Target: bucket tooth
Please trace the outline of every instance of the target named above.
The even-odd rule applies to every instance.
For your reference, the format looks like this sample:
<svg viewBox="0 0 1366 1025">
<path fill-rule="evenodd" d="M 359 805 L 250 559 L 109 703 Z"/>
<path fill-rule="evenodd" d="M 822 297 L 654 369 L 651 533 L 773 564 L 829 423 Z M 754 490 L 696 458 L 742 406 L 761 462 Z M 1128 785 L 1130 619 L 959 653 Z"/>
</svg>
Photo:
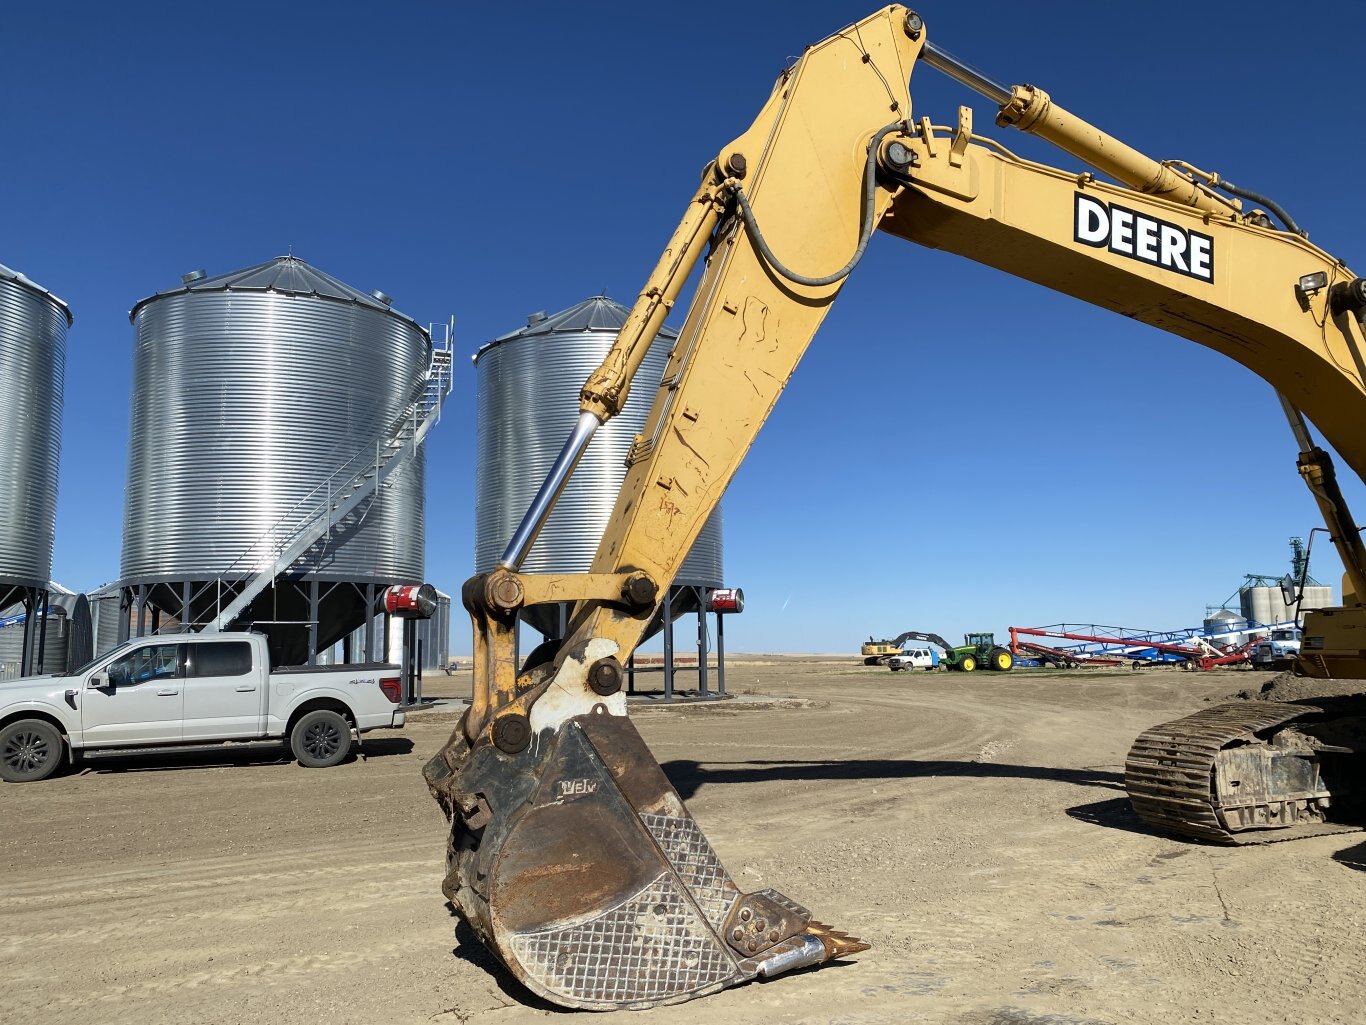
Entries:
<svg viewBox="0 0 1366 1025">
<path fill-rule="evenodd" d="M 827 953 L 827 960 L 831 960 L 847 955 L 870 949 L 871 944 L 841 931 L 833 929 L 822 922 L 808 922 L 807 931 L 821 941 Z"/>
<path fill-rule="evenodd" d="M 474 930 L 517 978 L 536 994 L 565 1007 L 598 1010 L 643 1008 L 689 1000 L 751 979 L 816 964 L 868 946 L 812 920 L 808 910 L 773 890 L 744 893 L 735 884 L 628 718 L 588 713 L 541 732 L 524 752 L 508 754 L 483 741 L 467 747 L 458 728 L 451 744 L 430 763 L 424 775 L 452 823 L 445 893 Z"/>
</svg>

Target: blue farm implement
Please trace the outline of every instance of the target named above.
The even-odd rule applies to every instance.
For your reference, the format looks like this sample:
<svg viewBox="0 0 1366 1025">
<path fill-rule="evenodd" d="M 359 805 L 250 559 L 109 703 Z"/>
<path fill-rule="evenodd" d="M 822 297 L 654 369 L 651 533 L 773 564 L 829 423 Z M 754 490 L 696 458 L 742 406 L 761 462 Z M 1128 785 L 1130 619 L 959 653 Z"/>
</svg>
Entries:
<svg viewBox="0 0 1366 1025">
<path fill-rule="evenodd" d="M 1057 624 L 1043 627 L 1010 627 L 1011 651 L 1023 657 L 1037 657 L 1046 664 L 1055 658 L 1060 663 L 1093 664 L 1098 657 L 1114 665 L 1120 660 L 1135 662 L 1172 662 L 1189 669 L 1204 670 L 1247 662 L 1255 641 L 1251 639 L 1225 647 L 1218 647 L 1198 630 L 1156 631 L 1085 624 Z M 1039 637 L 1080 642 L 1076 645 L 1048 648 L 1020 637 Z"/>
</svg>

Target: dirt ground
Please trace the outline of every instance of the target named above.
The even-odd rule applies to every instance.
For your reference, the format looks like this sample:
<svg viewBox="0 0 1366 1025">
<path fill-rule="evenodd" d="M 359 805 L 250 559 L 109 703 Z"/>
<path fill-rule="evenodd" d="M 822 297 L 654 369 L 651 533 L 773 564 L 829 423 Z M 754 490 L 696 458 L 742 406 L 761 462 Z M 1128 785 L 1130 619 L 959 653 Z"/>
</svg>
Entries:
<svg viewBox="0 0 1366 1025">
<path fill-rule="evenodd" d="M 729 690 L 797 699 L 642 709 L 636 717 L 640 729 L 742 888 L 775 887 L 809 906 L 817 918 L 871 941 L 874 948 L 843 963 L 726 991 L 703 1001 L 639 1013 L 639 1021 L 857 1025 L 1170 1025 L 1175 1022 L 1349 1024 L 1366 1021 L 1366 837 L 1356 833 L 1239 850 L 1193 845 L 1145 832 L 1122 796 L 1122 763 L 1130 740 L 1143 729 L 1269 679 L 1271 674 L 1146 672 L 895 674 L 842 662 L 770 658 L 731 663 Z M 33 785 L 0 787 L 0 1021 L 184 1023 L 453 1022 L 504 1025 L 561 1017 L 512 982 L 447 910 L 439 891 L 444 826 L 418 772 L 452 727 L 450 711 L 416 717 L 402 734 L 371 734 L 367 759 L 315 772 L 264 755 L 147 757 Z M 429 693 L 468 693 L 468 674 L 428 680 Z"/>
</svg>

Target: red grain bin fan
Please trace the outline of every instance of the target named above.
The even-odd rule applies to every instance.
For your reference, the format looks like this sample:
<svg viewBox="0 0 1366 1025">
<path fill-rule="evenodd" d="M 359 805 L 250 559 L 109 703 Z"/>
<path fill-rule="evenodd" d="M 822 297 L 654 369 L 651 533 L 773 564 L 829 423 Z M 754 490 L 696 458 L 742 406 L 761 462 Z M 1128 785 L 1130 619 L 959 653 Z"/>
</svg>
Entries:
<svg viewBox="0 0 1366 1025">
<path fill-rule="evenodd" d="M 424 583 L 420 585 L 399 585 L 388 588 L 384 595 L 385 612 L 403 618 L 426 619 L 431 618 L 437 607 L 437 591 L 433 585 Z"/>
<path fill-rule="evenodd" d="M 708 603 L 708 611 L 719 614 L 738 614 L 743 612 L 744 606 L 744 594 L 743 589 L 733 588 L 731 589 L 718 589 L 711 592 Z"/>
<path fill-rule="evenodd" d="M 418 637 L 418 621 L 432 618 L 437 608 L 437 591 L 433 585 L 425 583 L 418 585 L 398 585 L 387 588 L 382 599 L 386 614 L 403 619 L 403 636 L 401 664 L 402 705 L 407 706 L 421 704 L 421 674 L 422 656 L 421 643 Z"/>
</svg>

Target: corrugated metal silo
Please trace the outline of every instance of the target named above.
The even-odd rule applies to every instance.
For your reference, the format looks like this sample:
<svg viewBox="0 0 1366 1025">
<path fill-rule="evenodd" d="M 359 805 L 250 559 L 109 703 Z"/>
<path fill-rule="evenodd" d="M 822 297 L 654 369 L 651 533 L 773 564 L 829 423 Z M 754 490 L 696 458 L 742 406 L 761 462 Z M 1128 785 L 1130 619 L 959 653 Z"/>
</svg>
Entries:
<svg viewBox="0 0 1366 1025">
<path fill-rule="evenodd" d="M 1264 625 L 1283 621 L 1285 617 L 1285 605 L 1279 590 L 1266 586 L 1244 586 L 1239 590 L 1240 607 L 1245 617 L 1254 622 Z"/>
<path fill-rule="evenodd" d="M 25 675 L 33 675 L 40 665 L 43 674 L 63 674 L 68 667 L 67 650 L 68 628 L 68 615 L 64 607 L 48 605 L 43 608 L 43 614 L 33 628 L 34 634 L 31 642 L 35 664 L 26 673 L 22 667 L 25 631 L 28 626 L 28 616 L 0 626 L 0 681 L 18 679 Z"/>
<path fill-rule="evenodd" d="M 1240 591 L 1240 607 L 1247 618 L 1262 624 L 1292 621 L 1295 617 L 1295 605 L 1286 606 L 1280 587 L 1260 586 L 1244 586 Z M 1333 605 L 1333 593 L 1331 587 L 1312 583 L 1304 588 L 1299 607 L 1301 613 L 1313 609 L 1327 607 Z"/>
<path fill-rule="evenodd" d="M 55 528 L 67 329 L 73 321 L 68 306 L 51 293 L 19 273 L 0 264 L 0 611 L 24 599 L 27 591 L 46 589 L 50 578 Z"/>
<path fill-rule="evenodd" d="M 1203 622 L 1203 627 L 1206 634 L 1214 634 L 1225 633 L 1245 623 L 1244 617 L 1232 610 L 1220 608 L 1207 615 Z M 1230 636 L 1230 640 L 1236 639 Z"/>
<path fill-rule="evenodd" d="M 126 623 L 128 616 L 127 612 L 120 609 L 124 590 L 117 584 L 107 584 L 86 595 L 89 604 L 93 635 L 93 655 L 98 656 L 113 649 L 119 642 L 120 632 L 120 615 Z"/>
<path fill-rule="evenodd" d="M 1219 608 L 1208 614 L 1203 621 L 1203 629 L 1206 636 L 1213 638 L 1212 643 L 1221 648 L 1231 648 L 1244 643 L 1249 637 L 1246 627 L 1246 620 L 1237 612 L 1224 608 Z"/>
<path fill-rule="evenodd" d="M 1304 588 L 1299 607 L 1301 612 L 1333 606 L 1335 601 L 1332 586 L 1312 584 Z"/>
<path fill-rule="evenodd" d="M 339 468 L 366 455 L 399 424 L 425 388 L 433 348 L 427 330 L 391 308 L 383 293 L 364 294 L 290 255 L 220 277 L 186 274 L 183 285 L 139 301 L 129 313 L 135 335 L 133 390 L 121 573 L 124 588 L 136 588 L 150 606 L 180 619 L 187 603 L 193 624 L 206 623 L 225 602 L 224 584 L 240 577 L 264 536 L 326 500 L 329 488 L 340 488 Z M 269 622 L 276 659 L 299 661 L 303 627 L 317 619 L 307 654 L 324 649 L 364 619 L 374 588 L 422 579 L 424 551 L 424 466 L 421 451 L 382 492 L 295 564 L 289 576 L 295 587 L 268 590 L 242 621 Z M 311 609 L 303 585 L 338 584 L 314 590 Z"/>
<path fill-rule="evenodd" d="M 578 417 L 579 389 L 609 350 L 630 310 L 604 296 L 596 296 L 554 315 L 532 317 L 526 327 L 499 338 L 480 349 L 475 358 L 477 380 L 476 573 L 493 569 Z M 626 473 L 625 458 L 635 435 L 642 430 L 677 332 L 664 327 L 645 358 L 624 411 L 599 429 L 522 567 L 530 573 L 588 571 Z M 683 564 L 675 583 L 717 587 L 723 584 L 722 514 L 718 505 Z"/>
</svg>

